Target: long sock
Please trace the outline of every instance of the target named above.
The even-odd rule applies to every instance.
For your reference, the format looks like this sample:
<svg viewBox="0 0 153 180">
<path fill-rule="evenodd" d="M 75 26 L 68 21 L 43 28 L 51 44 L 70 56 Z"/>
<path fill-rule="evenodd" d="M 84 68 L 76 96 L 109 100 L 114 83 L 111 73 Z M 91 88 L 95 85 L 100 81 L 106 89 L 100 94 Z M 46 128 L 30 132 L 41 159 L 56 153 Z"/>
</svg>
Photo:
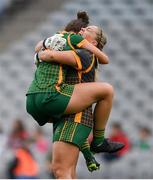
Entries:
<svg viewBox="0 0 153 180">
<path fill-rule="evenodd" d="M 94 129 L 93 132 L 93 141 L 92 141 L 94 145 L 96 145 L 100 144 L 104 141 L 104 137 L 105 129 L 100 129 L 102 130 L 98 129 Z"/>
<path fill-rule="evenodd" d="M 84 157 L 87 161 L 87 159 L 91 159 L 93 156 L 92 152 L 90 150 L 90 146 L 88 142 L 88 141 L 87 139 L 81 147 L 81 149 L 80 149 L 83 154 Z"/>
</svg>

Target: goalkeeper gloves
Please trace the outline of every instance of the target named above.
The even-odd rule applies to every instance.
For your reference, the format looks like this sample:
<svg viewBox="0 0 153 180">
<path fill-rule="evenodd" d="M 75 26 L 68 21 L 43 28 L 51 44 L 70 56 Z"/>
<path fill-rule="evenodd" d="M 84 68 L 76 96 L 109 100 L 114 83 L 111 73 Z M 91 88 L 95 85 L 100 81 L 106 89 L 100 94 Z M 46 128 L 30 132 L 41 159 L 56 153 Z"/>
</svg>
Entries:
<svg viewBox="0 0 153 180">
<path fill-rule="evenodd" d="M 37 53 L 35 53 L 34 57 L 34 61 L 35 65 L 37 65 L 41 62 L 43 61 L 39 59 L 39 54 Z"/>
<path fill-rule="evenodd" d="M 62 37 L 64 35 L 60 34 L 55 34 L 55 35 L 45 39 L 43 42 L 43 46 L 45 49 L 49 49 L 51 50 L 54 49 L 52 50 L 62 51 L 63 49 L 66 45 L 66 39 Z"/>
</svg>

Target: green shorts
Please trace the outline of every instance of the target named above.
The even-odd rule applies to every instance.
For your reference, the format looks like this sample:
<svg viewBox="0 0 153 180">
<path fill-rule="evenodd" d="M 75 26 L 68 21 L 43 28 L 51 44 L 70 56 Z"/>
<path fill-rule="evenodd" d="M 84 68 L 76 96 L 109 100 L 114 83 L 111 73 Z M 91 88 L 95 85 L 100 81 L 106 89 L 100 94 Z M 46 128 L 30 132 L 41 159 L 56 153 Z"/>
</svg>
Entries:
<svg viewBox="0 0 153 180">
<path fill-rule="evenodd" d="M 38 123 L 41 126 L 48 122 L 49 119 L 51 118 L 56 121 L 56 119 L 60 119 L 63 115 L 70 100 L 71 96 L 64 95 L 58 92 L 53 92 L 55 93 L 44 93 L 28 94 L 27 96 L 26 103 L 26 107 L 27 111 Z"/>
<path fill-rule="evenodd" d="M 58 141 L 63 141 L 68 143 L 72 143 L 73 144 L 81 149 L 81 147 L 84 143 L 88 137 L 92 129 L 92 128 L 89 127 L 82 124 L 71 121 L 58 121 L 57 123 L 53 123 L 53 127 L 54 131 L 53 136 L 53 142 Z"/>
</svg>

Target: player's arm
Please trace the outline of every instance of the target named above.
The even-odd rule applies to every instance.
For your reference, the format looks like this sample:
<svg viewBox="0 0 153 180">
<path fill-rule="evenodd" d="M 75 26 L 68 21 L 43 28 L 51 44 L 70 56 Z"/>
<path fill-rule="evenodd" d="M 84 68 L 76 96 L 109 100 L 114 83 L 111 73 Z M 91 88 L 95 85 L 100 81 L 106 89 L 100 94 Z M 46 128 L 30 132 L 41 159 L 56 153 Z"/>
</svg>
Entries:
<svg viewBox="0 0 153 180">
<path fill-rule="evenodd" d="M 38 52 L 42 49 L 43 45 L 43 41 L 44 40 L 40 41 L 36 44 L 35 48 L 35 52 Z"/>
<path fill-rule="evenodd" d="M 80 35 L 76 34 L 74 34 L 70 36 L 70 39 L 69 44 L 71 43 L 73 45 L 78 47 L 79 48 L 83 48 L 88 50 L 92 53 L 95 54 L 96 58 L 97 57 L 100 64 L 107 64 L 109 63 L 109 59 L 107 55 L 103 52 L 97 48 L 97 47 L 90 43 Z"/>
<path fill-rule="evenodd" d="M 50 62 L 54 62 L 62 64 L 65 64 L 71 66 L 75 68 L 78 68 L 78 60 L 79 58 L 75 52 L 71 50 L 69 51 L 63 51 L 47 50 L 43 50 L 45 51 L 40 51 L 38 54 L 39 59 L 43 60 L 41 61 Z"/>
<path fill-rule="evenodd" d="M 82 48 L 84 48 L 88 50 L 94 54 L 95 54 L 96 58 L 97 57 L 100 64 L 108 64 L 109 63 L 109 59 L 107 55 L 96 47 L 96 46 L 93 45 L 87 41 L 85 42 L 87 43 L 83 43 L 81 47 Z"/>
</svg>

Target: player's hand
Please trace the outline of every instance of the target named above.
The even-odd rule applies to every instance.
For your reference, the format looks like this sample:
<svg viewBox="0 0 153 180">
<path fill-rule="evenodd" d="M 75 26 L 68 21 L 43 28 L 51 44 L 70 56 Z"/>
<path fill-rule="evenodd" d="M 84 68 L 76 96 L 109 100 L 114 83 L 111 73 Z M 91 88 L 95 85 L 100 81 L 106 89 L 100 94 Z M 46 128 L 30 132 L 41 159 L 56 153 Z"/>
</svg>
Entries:
<svg viewBox="0 0 153 180">
<path fill-rule="evenodd" d="M 64 50 L 63 49 L 66 45 L 66 39 L 61 36 L 63 35 L 59 34 L 55 34 L 54 36 L 48 38 L 43 41 L 43 47 L 46 49 L 55 50 L 60 51 Z"/>
<path fill-rule="evenodd" d="M 35 53 L 34 57 L 34 61 L 35 65 L 37 65 L 41 62 L 42 62 L 39 58 L 39 52 L 37 53 Z"/>
</svg>

